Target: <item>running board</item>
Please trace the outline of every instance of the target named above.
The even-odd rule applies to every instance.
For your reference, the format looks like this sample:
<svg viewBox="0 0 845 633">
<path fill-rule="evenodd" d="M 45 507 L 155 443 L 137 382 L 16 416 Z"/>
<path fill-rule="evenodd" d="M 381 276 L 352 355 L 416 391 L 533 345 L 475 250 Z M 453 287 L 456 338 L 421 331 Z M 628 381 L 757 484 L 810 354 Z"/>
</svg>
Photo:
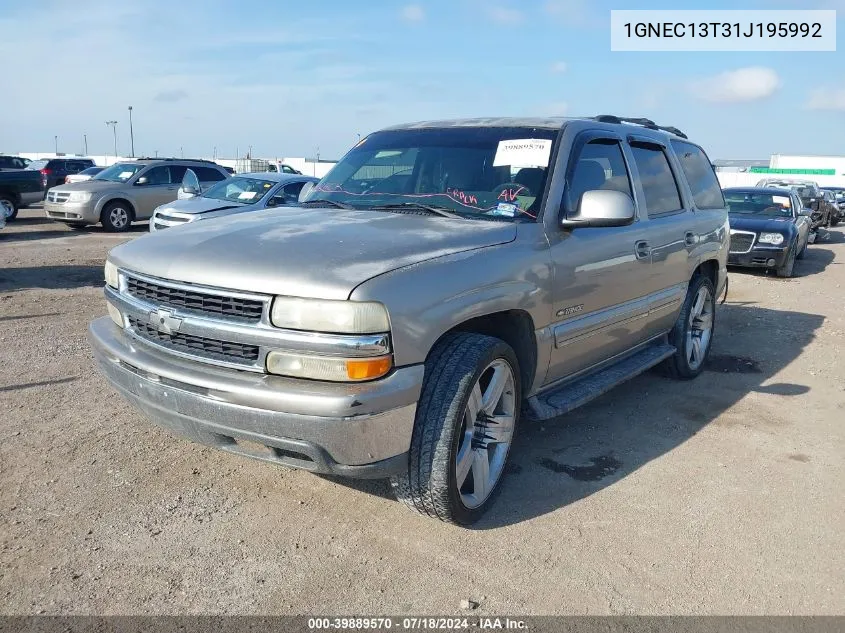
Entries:
<svg viewBox="0 0 845 633">
<path fill-rule="evenodd" d="M 602 370 L 561 386 L 551 391 L 538 394 L 528 399 L 528 418 L 536 420 L 547 420 L 567 413 L 602 395 L 618 385 L 646 371 L 676 353 L 676 347 L 665 343 L 650 346 Z"/>
</svg>

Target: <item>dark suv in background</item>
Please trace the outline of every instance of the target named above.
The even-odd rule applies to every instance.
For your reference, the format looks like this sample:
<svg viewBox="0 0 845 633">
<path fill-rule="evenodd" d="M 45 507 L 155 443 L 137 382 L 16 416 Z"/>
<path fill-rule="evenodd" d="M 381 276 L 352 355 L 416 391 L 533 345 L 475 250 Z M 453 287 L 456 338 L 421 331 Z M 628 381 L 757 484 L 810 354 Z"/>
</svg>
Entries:
<svg viewBox="0 0 845 633">
<path fill-rule="evenodd" d="M 42 184 L 46 195 L 46 191 L 53 187 L 64 183 L 66 176 L 79 173 L 84 170 L 96 166 L 94 160 L 87 158 L 55 158 L 51 159 L 44 159 L 32 161 L 26 168 L 32 170 L 40 171 L 42 178 Z"/>
<path fill-rule="evenodd" d="M 4 155 L 0 155 L 0 171 L 5 170 L 25 169 L 31 161 L 18 156 Z"/>
</svg>

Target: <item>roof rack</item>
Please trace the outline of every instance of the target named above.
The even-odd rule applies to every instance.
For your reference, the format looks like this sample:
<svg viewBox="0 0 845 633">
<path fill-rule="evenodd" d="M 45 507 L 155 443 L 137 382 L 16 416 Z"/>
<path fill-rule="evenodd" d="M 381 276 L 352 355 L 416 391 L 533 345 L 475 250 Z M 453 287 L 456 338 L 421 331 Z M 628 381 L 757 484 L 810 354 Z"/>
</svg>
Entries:
<svg viewBox="0 0 845 633">
<path fill-rule="evenodd" d="M 138 157 L 134 159 L 139 161 L 143 160 L 156 161 L 184 161 L 204 163 L 215 164 L 214 161 L 209 160 L 205 159 L 183 158 L 169 157 Z"/>
<path fill-rule="evenodd" d="M 675 127 L 671 126 L 660 126 L 651 120 L 646 118 L 626 117 L 620 117 L 613 115 L 598 115 L 593 119 L 599 122 L 617 124 L 621 124 L 626 123 L 631 124 L 640 125 L 649 129 L 659 130 L 667 132 L 684 139 L 689 138 L 682 131 Z"/>
</svg>

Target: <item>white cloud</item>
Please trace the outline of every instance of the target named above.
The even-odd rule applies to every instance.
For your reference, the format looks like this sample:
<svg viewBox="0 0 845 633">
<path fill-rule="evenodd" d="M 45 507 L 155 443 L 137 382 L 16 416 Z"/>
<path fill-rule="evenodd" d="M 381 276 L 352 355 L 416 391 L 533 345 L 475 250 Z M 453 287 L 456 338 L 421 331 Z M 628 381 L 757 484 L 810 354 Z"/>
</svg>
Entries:
<svg viewBox="0 0 845 633">
<path fill-rule="evenodd" d="M 549 0 L 544 4 L 544 9 L 547 14 L 567 24 L 574 25 L 581 25 L 587 22 L 589 17 L 588 3 L 584 0 Z"/>
<path fill-rule="evenodd" d="M 756 101 L 770 97 L 777 92 L 781 85 L 781 81 L 778 75 L 773 69 L 765 67 L 746 67 L 697 80 L 689 84 L 689 90 L 696 97 L 704 101 L 715 103 L 735 103 Z"/>
<path fill-rule="evenodd" d="M 405 21 L 412 22 L 421 22 L 425 20 L 425 11 L 420 5 L 413 4 L 407 5 L 402 9 L 402 17 Z"/>
<path fill-rule="evenodd" d="M 498 24 L 507 26 L 523 22 L 525 17 L 521 11 L 505 7 L 498 6 L 488 8 L 488 15 L 490 19 Z"/>
<path fill-rule="evenodd" d="M 552 64 L 550 68 L 551 72 L 557 74 L 565 73 L 567 71 L 568 67 L 567 63 L 563 61 L 557 61 Z"/>
<path fill-rule="evenodd" d="M 810 96 L 806 104 L 806 108 L 811 110 L 830 111 L 845 111 L 845 89 L 821 88 L 811 92 Z"/>
</svg>

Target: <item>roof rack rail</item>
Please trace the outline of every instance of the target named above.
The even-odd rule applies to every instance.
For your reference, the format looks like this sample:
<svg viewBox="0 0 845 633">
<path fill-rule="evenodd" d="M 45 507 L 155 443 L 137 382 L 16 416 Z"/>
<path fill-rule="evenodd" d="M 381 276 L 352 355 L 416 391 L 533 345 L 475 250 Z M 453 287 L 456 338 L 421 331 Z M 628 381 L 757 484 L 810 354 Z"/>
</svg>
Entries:
<svg viewBox="0 0 845 633">
<path fill-rule="evenodd" d="M 197 162 L 204 163 L 215 164 L 213 161 L 206 159 L 184 158 L 168 157 L 138 157 L 133 160 L 167 161 L 182 161 Z"/>
<path fill-rule="evenodd" d="M 630 124 L 640 125 L 649 129 L 659 130 L 667 132 L 684 139 L 689 137 L 676 127 L 670 126 L 661 126 L 649 119 L 641 117 L 621 117 L 613 115 L 598 115 L 593 119 L 599 122 L 617 124 L 629 123 Z"/>
</svg>

